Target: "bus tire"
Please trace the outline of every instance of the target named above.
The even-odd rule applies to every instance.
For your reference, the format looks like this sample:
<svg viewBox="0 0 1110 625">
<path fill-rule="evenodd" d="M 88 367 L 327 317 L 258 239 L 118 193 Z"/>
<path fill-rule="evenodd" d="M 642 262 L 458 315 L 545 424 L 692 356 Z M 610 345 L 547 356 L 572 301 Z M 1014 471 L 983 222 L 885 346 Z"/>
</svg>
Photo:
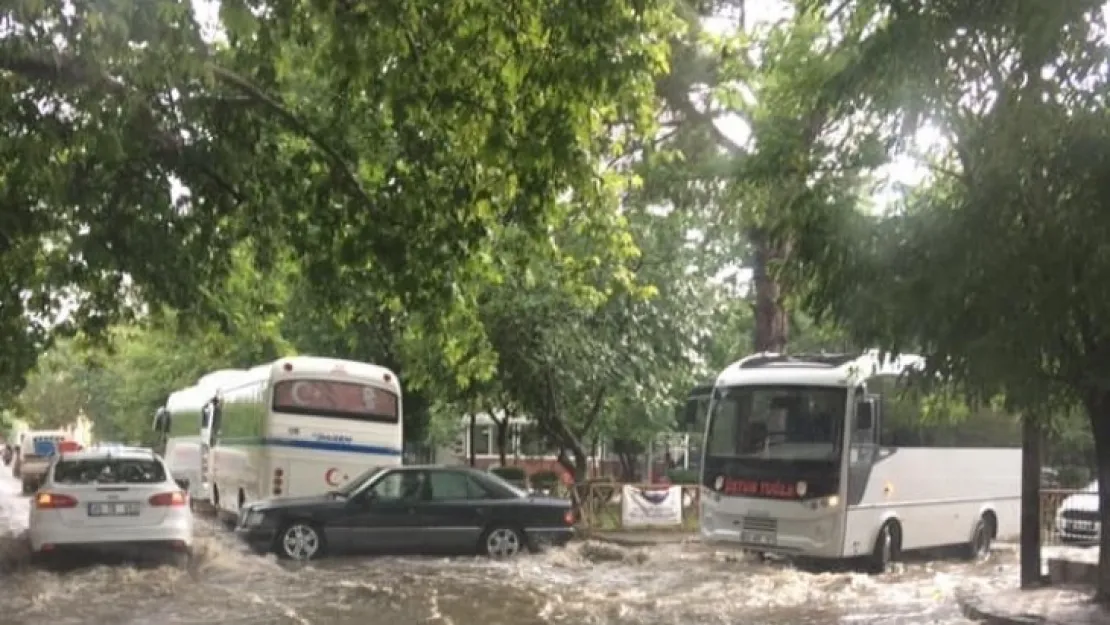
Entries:
<svg viewBox="0 0 1110 625">
<path fill-rule="evenodd" d="M 872 552 L 867 558 L 866 568 L 869 573 L 879 575 L 888 572 L 890 565 L 898 558 L 900 547 L 900 531 L 896 521 L 886 521 L 880 529 Z"/>
<path fill-rule="evenodd" d="M 973 531 L 971 540 L 968 544 L 966 550 L 966 554 L 967 559 L 978 562 L 986 561 L 990 555 L 995 532 L 994 525 L 989 513 L 984 513 L 982 517 L 978 520 Z"/>
</svg>

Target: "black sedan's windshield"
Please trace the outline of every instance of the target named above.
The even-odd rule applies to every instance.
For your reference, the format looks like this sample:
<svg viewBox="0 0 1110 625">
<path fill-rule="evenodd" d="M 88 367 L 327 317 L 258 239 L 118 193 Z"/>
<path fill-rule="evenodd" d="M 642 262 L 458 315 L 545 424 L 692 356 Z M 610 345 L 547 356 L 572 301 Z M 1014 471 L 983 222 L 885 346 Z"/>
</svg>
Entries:
<svg viewBox="0 0 1110 625">
<path fill-rule="evenodd" d="M 357 490 L 375 475 L 384 469 L 376 466 L 369 469 L 344 484 L 331 492 L 341 497 L 348 497 Z"/>
<path fill-rule="evenodd" d="M 519 498 L 528 497 L 528 492 L 512 484 L 501 477 L 493 473 L 483 473 L 480 478 L 488 486 L 497 491 L 499 495 L 512 496 Z"/>
</svg>

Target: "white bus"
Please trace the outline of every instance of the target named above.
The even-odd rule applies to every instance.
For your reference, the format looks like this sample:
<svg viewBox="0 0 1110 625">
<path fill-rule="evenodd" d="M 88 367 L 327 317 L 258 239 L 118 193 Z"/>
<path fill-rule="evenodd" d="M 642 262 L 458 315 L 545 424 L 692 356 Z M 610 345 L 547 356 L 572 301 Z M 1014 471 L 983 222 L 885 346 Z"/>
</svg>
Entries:
<svg viewBox="0 0 1110 625">
<path fill-rule="evenodd" d="M 241 369 L 223 369 L 204 375 L 193 386 L 173 392 L 168 397 L 164 406 L 155 413 L 153 428 L 158 438 L 157 447 L 165 459 L 167 466 L 176 479 L 188 479 L 191 502 L 204 502 L 209 500 L 209 496 L 205 463 L 206 457 L 202 449 L 202 441 L 207 439 L 206 431 L 210 428 L 211 404 L 220 386 L 244 377 L 249 372 Z"/>
<path fill-rule="evenodd" d="M 247 377 L 221 388 L 217 399 L 209 448 L 213 503 L 221 517 L 237 516 L 239 508 L 252 501 L 272 497 L 318 495 L 337 488 L 370 467 L 402 464 L 403 429 L 400 385 L 396 375 L 386 368 L 366 363 L 304 356 L 286 358 L 251 369 Z"/>
<path fill-rule="evenodd" d="M 874 573 L 884 571 L 901 552 L 965 544 L 971 557 L 986 557 L 994 537 L 1018 535 L 1020 511 L 1020 426 L 1014 417 L 983 408 L 952 419 L 935 413 L 923 418 L 919 399 L 903 390 L 904 373 L 924 363 L 918 356 L 883 359 L 874 351 L 858 356 L 754 354 L 731 365 L 718 376 L 709 397 L 692 395 L 687 405 L 687 420 L 696 417 L 700 407 L 707 407 L 702 461 L 701 535 L 708 542 L 734 544 L 754 551 L 808 559 L 862 559 Z"/>
</svg>

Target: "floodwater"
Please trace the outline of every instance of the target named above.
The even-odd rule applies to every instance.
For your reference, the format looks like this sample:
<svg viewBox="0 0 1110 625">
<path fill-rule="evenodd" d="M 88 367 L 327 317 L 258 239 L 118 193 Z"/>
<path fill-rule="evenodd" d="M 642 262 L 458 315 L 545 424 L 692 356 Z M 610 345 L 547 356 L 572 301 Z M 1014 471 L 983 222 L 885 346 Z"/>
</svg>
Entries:
<svg viewBox="0 0 1110 625">
<path fill-rule="evenodd" d="M 188 569 L 96 565 L 58 574 L 30 567 L 23 535 L 27 518 L 27 499 L 18 495 L 18 486 L 0 467 L 0 599 L 4 625 L 56 624 L 389 625 L 426 623 L 436 625 L 696 625 L 964 624 L 954 600 L 958 593 L 1012 587 L 1018 575 L 1013 553 L 996 554 L 991 562 L 975 564 L 951 561 L 909 563 L 895 573 L 878 577 L 852 573 L 806 573 L 782 564 L 763 563 L 694 544 L 628 549 L 587 542 L 506 563 L 476 558 L 407 558 L 337 559 L 298 567 L 247 553 L 224 530 L 204 525 L 194 564 Z"/>
</svg>

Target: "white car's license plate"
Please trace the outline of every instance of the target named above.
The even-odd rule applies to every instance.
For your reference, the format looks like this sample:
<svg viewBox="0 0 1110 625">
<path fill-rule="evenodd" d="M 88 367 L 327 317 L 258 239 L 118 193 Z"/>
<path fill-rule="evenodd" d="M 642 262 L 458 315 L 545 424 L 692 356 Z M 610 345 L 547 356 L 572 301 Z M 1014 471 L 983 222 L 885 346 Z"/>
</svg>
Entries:
<svg viewBox="0 0 1110 625">
<path fill-rule="evenodd" d="M 88 504 L 88 516 L 92 517 L 115 516 L 138 516 L 139 512 L 139 504 L 136 502 L 99 502 Z"/>
<path fill-rule="evenodd" d="M 777 544 L 777 537 L 775 533 L 745 531 L 741 531 L 740 536 L 740 541 L 744 543 L 769 546 L 773 546 Z"/>
</svg>

